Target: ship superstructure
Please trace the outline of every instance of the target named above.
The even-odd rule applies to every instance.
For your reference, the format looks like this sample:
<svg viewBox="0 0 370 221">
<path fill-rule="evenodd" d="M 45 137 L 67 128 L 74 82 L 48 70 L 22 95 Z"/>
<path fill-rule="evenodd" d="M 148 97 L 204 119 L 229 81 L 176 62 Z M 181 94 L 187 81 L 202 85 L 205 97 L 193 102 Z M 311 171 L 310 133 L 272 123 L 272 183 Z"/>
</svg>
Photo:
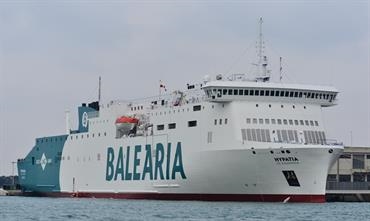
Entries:
<svg viewBox="0 0 370 221">
<path fill-rule="evenodd" d="M 333 87 L 277 83 L 269 82 L 269 73 L 267 69 L 267 58 L 260 51 L 258 64 L 261 75 L 250 81 L 245 75 L 217 76 L 213 79 L 207 76 L 198 84 L 187 84 L 185 91 L 178 90 L 155 97 L 130 101 L 114 101 L 104 104 L 97 102 L 81 105 L 78 109 L 79 122 L 77 130 L 71 131 L 67 123 L 66 135 L 37 138 L 35 145 L 26 158 L 18 160 L 18 172 L 24 193 L 52 196 L 96 197 L 150 199 L 211 200 L 264 201 L 324 202 L 326 179 L 329 168 L 343 150 L 343 146 L 326 138 L 322 109 L 336 104 L 338 91 Z"/>
</svg>

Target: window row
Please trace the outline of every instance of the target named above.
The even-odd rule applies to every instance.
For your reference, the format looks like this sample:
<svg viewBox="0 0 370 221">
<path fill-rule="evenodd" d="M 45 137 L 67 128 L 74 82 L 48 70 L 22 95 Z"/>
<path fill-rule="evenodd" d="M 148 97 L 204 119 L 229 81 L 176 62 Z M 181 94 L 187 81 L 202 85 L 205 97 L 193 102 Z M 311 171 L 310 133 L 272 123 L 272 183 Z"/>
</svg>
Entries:
<svg viewBox="0 0 370 221">
<path fill-rule="evenodd" d="M 67 137 L 63 137 L 65 136 L 61 137 L 56 137 L 40 138 L 36 139 L 36 143 L 40 143 L 55 142 L 63 141 L 67 139 Z"/>
<path fill-rule="evenodd" d="M 303 141 L 300 142 L 298 138 L 298 134 L 296 130 L 276 130 L 277 136 L 277 140 L 274 139 L 274 141 L 286 143 L 303 143 Z M 275 132 L 274 130 L 273 133 Z"/>
<path fill-rule="evenodd" d="M 225 124 L 225 126 L 228 122 L 228 119 L 226 118 L 224 119 L 214 119 L 214 125 L 218 125 L 216 124 L 220 125 Z"/>
<path fill-rule="evenodd" d="M 319 126 L 319 125 L 318 121 L 308 120 L 302 120 L 284 119 L 274 119 L 264 118 L 266 119 L 260 118 L 247 118 L 246 121 L 247 124 L 271 124 L 276 125 L 274 124 L 281 125 L 294 125 L 298 126 L 299 125 L 304 126 L 302 125 L 311 126 Z"/>
<path fill-rule="evenodd" d="M 310 92 L 306 91 L 305 92 L 301 91 L 279 90 L 271 90 L 251 89 L 208 89 L 205 94 L 209 97 L 215 98 L 216 96 L 219 98 L 226 95 L 231 96 L 229 95 L 250 96 L 260 96 L 281 97 L 302 98 L 318 99 L 327 100 L 331 103 L 336 97 L 336 95 L 331 93 Z"/>
<path fill-rule="evenodd" d="M 59 156 L 54 157 L 54 162 L 57 163 L 60 161 L 69 160 L 67 161 L 71 160 L 71 158 L 70 156 L 66 156 L 68 157 L 57 155 Z M 76 157 L 76 161 L 78 162 L 83 161 L 83 162 L 95 160 L 90 156 L 88 157 Z M 32 165 L 36 165 L 41 164 L 41 159 L 36 159 L 36 157 L 32 157 L 31 159 L 31 163 Z M 99 152 L 96 156 L 96 160 L 99 161 L 101 160 L 101 155 Z M 47 159 L 47 163 L 52 163 L 52 159 Z"/>
<path fill-rule="evenodd" d="M 176 127 L 176 123 L 169 123 L 168 125 L 168 129 L 175 129 Z M 159 131 L 160 130 L 164 130 L 165 128 L 164 124 L 160 124 L 162 125 L 157 125 L 157 130 Z"/>
<path fill-rule="evenodd" d="M 354 173 L 353 176 L 353 182 L 370 182 L 370 174 L 364 173 Z M 351 179 L 351 175 L 349 174 L 341 174 L 338 176 L 339 180 L 338 181 L 341 182 L 352 182 Z M 329 174 L 327 178 L 327 181 L 332 182 L 337 182 L 337 177 L 337 175 L 333 174 Z"/>
<path fill-rule="evenodd" d="M 197 122 L 196 120 L 194 121 L 188 121 L 188 127 L 195 127 L 197 126 Z M 176 123 L 169 123 L 168 125 L 168 129 L 176 129 Z M 159 124 L 161 125 L 157 125 L 157 130 L 160 131 L 165 129 L 165 125 L 163 124 Z"/>
<path fill-rule="evenodd" d="M 134 106 L 136 107 L 131 107 L 131 111 L 142 110 L 143 110 L 143 106 Z"/>
<path fill-rule="evenodd" d="M 78 135 L 70 135 L 70 140 L 74 140 L 72 139 L 78 140 L 80 136 L 80 140 L 81 139 L 87 138 L 85 139 L 91 138 L 105 136 L 107 136 L 107 133 L 106 132 L 102 133 L 100 133 L 100 132 L 96 134 L 96 137 L 95 134 L 96 133 L 92 133 L 90 137 L 90 134 L 85 134 L 85 137 L 84 134 Z"/>
<path fill-rule="evenodd" d="M 323 131 L 303 131 L 305 140 L 305 143 L 314 144 L 324 144 L 326 143 L 326 139 L 325 132 Z"/>
<path fill-rule="evenodd" d="M 271 140 L 270 133 L 268 129 L 242 129 L 242 139 L 244 140 L 262 142 L 271 142 Z"/>
</svg>

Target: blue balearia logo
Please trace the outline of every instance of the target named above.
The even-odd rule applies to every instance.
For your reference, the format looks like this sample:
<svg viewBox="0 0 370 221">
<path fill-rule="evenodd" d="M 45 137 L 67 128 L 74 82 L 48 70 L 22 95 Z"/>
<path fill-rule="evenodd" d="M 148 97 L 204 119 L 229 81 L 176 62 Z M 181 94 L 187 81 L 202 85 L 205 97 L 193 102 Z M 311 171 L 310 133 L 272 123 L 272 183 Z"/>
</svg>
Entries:
<svg viewBox="0 0 370 221">
<path fill-rule="evenodd" d="M 170 144 L 169 142 L 166 149 L 162 143 L 157 143 L 156 146 L 155 151 L 152 152 L 152 146 L 148 144 L 146 145 L 144 150 L 141 145 L 137 145 L 132 148 L 129 145 L 125 148 L 121 147 L 118 149 L 118 153 L 111 147 L 107 147 L 106 181 L 110 181 L 119 179 L 122 180 L 143 180 L 147 179 L 152 180 L 174 180 L 176 177 L 176 173 L 180 175 L 182 179 L 186 179 L 186 177 L 183 166 L 182 157 L 181 142 L 178 142 L 175 150 L 175 154 L 171 154 L 172 148 L 171 142 Z M 139 155 L 142 151 L 145 151 L 145 158 L 140 159 Z M 144 160 L 144 165 L 141 167 L 140 166 Z M 143 168 L 139 170 L 139 167 Z"/>
</svg>

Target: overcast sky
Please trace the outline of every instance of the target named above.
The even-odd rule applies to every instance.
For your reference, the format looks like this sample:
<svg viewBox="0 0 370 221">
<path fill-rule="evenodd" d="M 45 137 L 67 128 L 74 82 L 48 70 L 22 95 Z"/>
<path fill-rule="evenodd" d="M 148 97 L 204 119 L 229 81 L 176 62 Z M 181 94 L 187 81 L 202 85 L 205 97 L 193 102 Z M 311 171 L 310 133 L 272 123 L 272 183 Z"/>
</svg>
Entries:
<svg viewBox="0 0 370 221">
<path fill-rule="evenodd" d="M 258 35 L 258 19 L 262 16 L 264 20 L 264 33 L 267 44 L 266 53 L 269 57 L 274 80 L 278 79 L 278 57 L 283 56 L 283 82 L 328 85 L 334 86 L 340 90 L 339 105 L 324 109 L 325 123 L 328 137 L 342 141 L 347 145 L 351 145 L 351 130 L 353 146 L 370 146 L 370 52 L 369 1 L 169 1 L 119 1 L 115 0 L 99 1 L 5 1 L 0 1 L 0 175 L 10 175 L 12 171 L 11 162 L 26 156 L 33 146 L 35 137 L 63 134 L 65 130 L 65 109 L 72 110 L 72 120 L 76 120 L 76 107 L 83 102 L 90 102 L 96 99 L 98 76 L 103 76 L 102 101 L 152 96 L 158 93 L 159 80 L 163 81 L 170 90 L 181 89 L 189 82 L 198 82 L 206 75 L 238 73 L 249 73 L 255 57 L 254 45 Z"/>
</svg>

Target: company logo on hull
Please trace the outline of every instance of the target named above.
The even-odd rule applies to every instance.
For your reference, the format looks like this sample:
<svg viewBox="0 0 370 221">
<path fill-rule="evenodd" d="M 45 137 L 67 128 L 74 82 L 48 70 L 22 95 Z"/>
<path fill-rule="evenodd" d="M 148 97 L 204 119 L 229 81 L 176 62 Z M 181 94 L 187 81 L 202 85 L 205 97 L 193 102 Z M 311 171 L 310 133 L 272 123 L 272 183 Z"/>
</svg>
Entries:
<svg viewBox="0 0 370 221">
<path fill-rule="evenodd" d="M 142 150 L 142 145 L 137 145 L 132 148 L 128 146 L 125 148 L 119 146 L 118 153 L 111 147 L 107 148 L 106 181 L 119 180 L 143 180 L 147 179 L 152 180 L 174 180 L 178 174 L 182 179 L 186 179 L 186 177 L 183 166 L 182 155 L 181 142 L 178 142 L 174 153 L 172 153 L 172 147 L 171 143 L 168 143 L 166 149 L 162 143 L 157 143 L 154 149 L 150 144 L 145 145 L 145 150 Z"/>
<path fill-rule="evenodd" d="M 47 164 L 50 163 L 51 163 L 52 160 L 51 159 L 47 159 L 45 153 L 43 153 L 41 159 L 37 160 L 36 163 L 36 164 L 40 164 L 43 171 L 44 171 Z"/>
</svg>

